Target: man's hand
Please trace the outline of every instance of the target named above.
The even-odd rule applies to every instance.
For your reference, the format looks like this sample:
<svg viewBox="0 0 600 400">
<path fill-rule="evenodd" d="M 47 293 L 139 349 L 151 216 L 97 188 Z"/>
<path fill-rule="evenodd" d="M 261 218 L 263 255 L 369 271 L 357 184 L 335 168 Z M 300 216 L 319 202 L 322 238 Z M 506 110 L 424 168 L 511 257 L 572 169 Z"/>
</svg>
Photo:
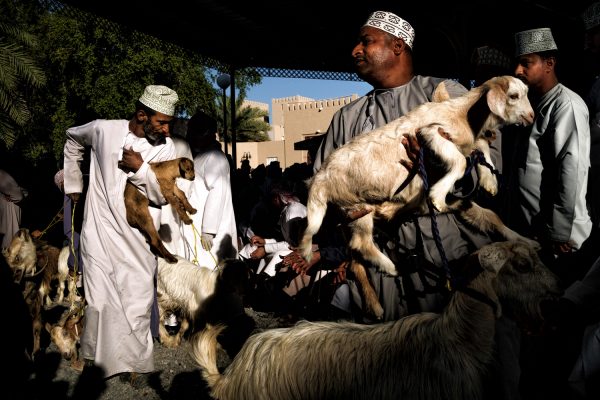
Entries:
<svg viewBox="0 0 600 400">
<path fill-rule="evenodd" d="M 203 233 L 202 232 L 201 237 L 202 244 L 205 249 L 210 251 L 212 248 L 213 244 L 213 240 L 215 236 L 215 235 L 208 233 Z"/>
<path fill-rule="evenodd" d="M 403 139 L 402 137 L 401 142 L 404 146 L 406 150 L 409 160 L 400 160 L 401 164 L 410 171 L 413 169 L 414 165 L 418 163 L 419 158 L 420 146 L 417 139 L 415 135 L 403 134 Z"/>
<path fill-rule="evenodd" d="M 264 246 L 266 242 L 264 238 L 263 238 L 259 236 L 255 235 L 251 237 L 250 242 L 252 245 L 257 246 Z"/>
<path fill-rule="evenodd" d="M 119 168 L 126 172 L 137 172 L 143 163 L 143 159 L 141 156 L 141 154 L 130 149 L 125 149 L 124 147 L 122 158 L 118 163 Z"/>
<path fill-rule="evenodd" d="M 292 249 L 292 253 L 282 257 L 282 262 L 284 266 L 290 267 L 297 273 L 303 275 L 307 273 L 316 263 L 320 261 L 320 252 L 316 251 L 312 253 L 312 257 L 310 263 L 305 260 L 297 250 Z"/>
<path fill-rule="evenodd" d="M 553 241 L 552 244 L 553 251 L 555 255 L 567 254 L 572 252 L 574 247 L 574 245 L 571 241 L 563 242 L 559 242 Z"/>
<path fill-rule="evenodd" d="M 79 201 L 81 194 L 82 193 L 72 193 L 67 195 L 71 200 L 73 203 L 77 203 Z"/>
<path fill-rule="evenodd" d="M 255 260 L 264 258 L 266 256 L 266 252 L 264 248 L 265 247 L 260 246 L 250 254 L 250 258 Z"/>
</svg>

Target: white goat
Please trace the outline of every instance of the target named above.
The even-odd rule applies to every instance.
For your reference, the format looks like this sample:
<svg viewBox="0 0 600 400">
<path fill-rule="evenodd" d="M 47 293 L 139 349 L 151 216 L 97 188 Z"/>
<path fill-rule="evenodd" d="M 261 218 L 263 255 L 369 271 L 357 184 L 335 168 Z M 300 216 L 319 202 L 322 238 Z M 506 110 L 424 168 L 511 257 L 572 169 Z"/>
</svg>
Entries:
<svg viewBox="0 0 600 400">
<path fill-rule="evenodd" d="M 350 142 L 331 153 L 317 173 L 311 178 L 307 206 L 307 226 L 299 247 L 304 258 L 310 262 L 312 255 L 312 237 L 319 231 L 329 202 L 347 211 L 359 209 L 373 211 L 351 223 L 352 235 L 349 245 L 365 259 L 390 275 L 398 274 L 394 265 L 375 245 L 372 236 L 374 218 L 390 219 L 400 210 L 407 211 L 425 207 L 425 186 L 420 176 L 410 180 L 410 172 L 402 161 L 410 161 L 402 144 L 403 134 L 416 135 L 422 144 L 440 158 L 447 169 L 446 174 L 430 188 L 429 197 L 438 211 L 447 211 L 446 196 L 452 189 L 456 181 L 463 176 L 466 168 L 466 157 L 475 149 L 481 150 L 487 162 L 492 165 L 486 133 L 495 131 L 503 125 L 519 123 L 525 125 L 532 124 L 534 114 L 527 97 L 527 86 L 515 77 L 504 76 L 493 78 L 457 98 L 449 99 L 443 83 L 434 95 L 434 102 L 425 103 L 402 117 L 380 128 L 356 137 Z M 527 240 L 505 226 L 497 216 L 483 226 L 475 225 L 480 230 L 499 233 L 507 240 L 520 239 Z M 486 167 L 478 166 L 481 186 L 493 195 L 498 191 L 496 177 Z M 481 206 L 466 207 L 462 205 L 461 213 L 469 223 L 484 221 L 493 213 L 489 211 L 484 219 Z M 458 202 L 452 205 L 452 210 L 459 207 Z"/>
<path fill-rule="evenodd" d="M 209 299 L 216 299 L 221 300 L 224 292 L 243 294 L 249 284 L 248 268 L 241 260 L 224 260 L 223 265 L 214 269 L 196 265 L 177 255 L 177 262 L 172 264 L 162 258 L 158 257 L 158 268 L 157 291 L 160 318 L 159 329 L 160 340 L 163 345 L 170 348 L 179 346 L 184 335 L 191 324 L 197 323 L 199 319 L 212 319 L 208 314 L 215 313 L 219 305 L 210 303 Z M 164 326 L 164 319 L 168 312 L 173 313 L 180 318 L 180 330 L 171 337 Z"/>
<path fill-rule="evenodd" d="M 218 270 L 199 266 L 177 255 L 177 263 L 170 263 L 162 257 L 158 257 L 158 267 L 157 294 L 160 320 L 159 327 L 160 342 L 167 347 L 178 347 L 184 334 L 188 330 L 190 321 L 194 320 L 195 314 L 205 300 L 214 293 L 217 278 L 219 274 Z M 170 336 L 164 326 L 164 321 L 167 311 L 180 316 L 180 328 L 176 335 Z"/>
<path fill-rule="evenodd" d="M 364 325 L 347 322 L 302 322 L 293 327 L 268 330 L 251 336 L 222 375 L 216 366 L 217 338 L 221 328 L 211 327 L 199 333 L 192 343 L 193 357 L 200 366 L 213 396 L 218 400 L 271 399 L 442 399 L 451 400 L 480 399 L 482 395 L 482 379 L 492 358 L 495 320 L 501 313 L 501 303 L 506 304 L 525 321 L 540 318 L 538 306 L 540 300 L 560 293 L 556 278 L 541 262 L 534 249 L 525 242 L 511 241 L 486 245 L 469 257 L 465 264 L 467 276 L 473 277 L 465 288 L 454 293 L 449 304 L 442 314 L 424 313 L 409 316 L 397 321 L 380 324 Z"/>
</svg>

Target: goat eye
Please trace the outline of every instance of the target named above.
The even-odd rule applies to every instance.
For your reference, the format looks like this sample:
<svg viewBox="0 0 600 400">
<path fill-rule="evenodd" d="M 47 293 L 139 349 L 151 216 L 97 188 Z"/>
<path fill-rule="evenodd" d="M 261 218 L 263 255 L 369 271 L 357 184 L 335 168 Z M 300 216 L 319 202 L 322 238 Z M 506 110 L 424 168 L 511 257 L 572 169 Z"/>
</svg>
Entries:
<svg viewBox="0 0 600 400">
<path fill-rule="evenodd" d="M 513 100 L 517 100 L 519 97 L 519 95 L 517 94 L 514 94 L 510 95 L 510 98 Z"/>
<path fill-rule="evenodd" d="M 513 265 L 515 270 L 519 272 L 524 273 L 530 270 L 530 264 L 524 259 L 520 259 L 518 260 L 514 260 Z"/>
</svg>

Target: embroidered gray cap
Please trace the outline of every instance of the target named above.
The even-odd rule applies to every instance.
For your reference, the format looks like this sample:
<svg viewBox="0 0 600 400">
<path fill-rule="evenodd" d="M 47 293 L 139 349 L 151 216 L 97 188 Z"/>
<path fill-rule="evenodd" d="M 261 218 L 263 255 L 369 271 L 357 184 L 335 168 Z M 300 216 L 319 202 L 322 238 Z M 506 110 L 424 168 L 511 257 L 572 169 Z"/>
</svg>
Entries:
<svg viewBox="0 0 600 400">
<path fill-rule="evenodd" d="M 155 111 L 159 112 L 168 116 L 174 116 L 175 112 L 175 105 L 178 100 L 178 96 L 176 92 L 168 87 L 160 85 L 148 85 L 145 89 L 142 95 L 139 99 L 141 103 Z"/>
<path fill-rule="evenodd" d="M 586 9 L 582 15 L 582 19 L 584 24 L 585 30 L 589 30 L 594 28 L 600 25 L 600 2 L 595 2 Z"/>
<path fill-rule="evenodd" d="M 551 50 L 558 50 L 550 28 L 538 28 L 515 33 L 516 53 L 517 57 L 525 54 L 529 54 L 543 52 Z"/>
<path fill-rule="evenodd" d="M 390 12 L 382 11 L 374 11 L 368 18 L 363 26 L 370 26 L 382 30 L 391 34 L 396 37 L 401 38 L 408 46 L 412 48 L 415 36 L 415 32 L 412 26 L 407 21 L 396 15 Z"/>
</svg>

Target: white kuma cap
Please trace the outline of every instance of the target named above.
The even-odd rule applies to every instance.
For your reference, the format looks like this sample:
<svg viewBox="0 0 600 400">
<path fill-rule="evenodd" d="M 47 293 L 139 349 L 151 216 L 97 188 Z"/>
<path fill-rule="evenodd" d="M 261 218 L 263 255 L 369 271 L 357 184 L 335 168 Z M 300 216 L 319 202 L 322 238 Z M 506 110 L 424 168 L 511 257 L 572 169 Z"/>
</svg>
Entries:
<svg viewBox="0 0 600 400">
<path fill-rule="evenodd" d="M 363 26 L 370 26 L 387 32 L 398 38 L 400 38 L 412 49 L 415 33 L 414 29 L 407 21 L 396 15 L 390 12 L 382 11 L 374 11 L 368 18 Z"/>
<path fill-rule="evenodd" d="M 558 50 L 550 28 L 538 28 L 519 32 L 515 34 L 516 53 L 515 56 L 518 57 L 525 54 L 539 53 L 551 50 Z"/>
<path fill-rule="evenodd" d="M 154 111 L 159 112 L 168 116 L 174 116 L 175 112 L 175 105 L 178 100 L 178 96 L 176 92 L 168 87 L 159 85 L 148 85 L 145 89 L 142 95 L 139 99 L 140 102 Z"/>
</svg>

